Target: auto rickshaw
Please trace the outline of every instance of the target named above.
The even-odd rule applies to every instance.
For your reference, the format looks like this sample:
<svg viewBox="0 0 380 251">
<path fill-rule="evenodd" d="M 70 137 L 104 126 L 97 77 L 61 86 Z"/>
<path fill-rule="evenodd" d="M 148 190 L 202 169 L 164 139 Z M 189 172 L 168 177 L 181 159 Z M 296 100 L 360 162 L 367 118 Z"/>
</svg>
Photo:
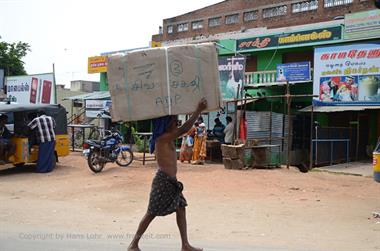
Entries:
<svg viewBox="0 0 380 251">
<path fill-rule="evenodd" d="M 8 117 L 7 127 L 13 134 L 11 141 L 15 146 L 15 153 L 8 158 L 9 163 L 11 163 L 16 166 L 21 166 L 27 163 L 33 163 L 37 162 L 38 154 L 38 144 L 36 134 L 29 129 L 28 125 L 35 117 L 36 119 L 38 111 L 44 111 L 49 116 L 53 117 L 56 123 L 55 133 L 56 135 L 56 140 L 55 151 L 56 161 L 58 161 L 58 157 L 69 155 L 69 137 L 67 131 L 67 120 L 66 111 L 64 107 L 60 105 L 32 105 L 10 104 L 0 104 L 0 113 L 6 114 Z"/>
</svg>

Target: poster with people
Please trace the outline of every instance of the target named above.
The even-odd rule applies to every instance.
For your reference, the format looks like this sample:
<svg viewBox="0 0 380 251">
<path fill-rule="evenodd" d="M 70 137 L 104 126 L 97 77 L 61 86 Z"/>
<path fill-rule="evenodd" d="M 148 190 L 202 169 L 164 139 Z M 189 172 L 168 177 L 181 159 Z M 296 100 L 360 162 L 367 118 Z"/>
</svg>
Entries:
<svg viewBox="0 0 380 251">
<path fill-rule="evenodd" d="M 376 104 L 380 104 L 380 44 L 374 43 L 369 43 L 365 44 L 357 44 L 342 46 L 338 46 L 319 48 L 315 48 L 314 65 L 314 86 L 313 93 L 319 97 L 314 99 L 314 103 L 337 105 L 341 104 L 345 105 L 350 104 L 358 105 L 367 103 Z"/>
<path fill-rule="evenodd" d="M 244 82 L 245 73 L 246 57 L 219 57 L 219 70 L 221 85 L 221 89 L 223 100 L 231 100 L 236 98 L 238 93 L 238 87 L 243 88 Z"/>
</svg>

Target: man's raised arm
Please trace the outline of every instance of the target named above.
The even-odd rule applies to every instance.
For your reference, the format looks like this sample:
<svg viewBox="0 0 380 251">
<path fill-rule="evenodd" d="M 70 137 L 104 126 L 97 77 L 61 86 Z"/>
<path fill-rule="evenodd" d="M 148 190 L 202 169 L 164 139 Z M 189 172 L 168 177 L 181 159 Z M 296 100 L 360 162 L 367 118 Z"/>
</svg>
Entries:
<svg viewBox="0 0 380 251">
<path fill-rule="evenodd" d="M 189 131 L 196 121 L 199 116 L 202 112 L 204 110 L 207 108 L 207 100 L 204 98 L 202 98 L 200 102 L 199 102 L 196 110 L 191 116 L 183 125 L 172 132 L 167 134 L 168 139 L 170 136 L 170 140 L 172 140 L 176 139 Z"/>
</svg>

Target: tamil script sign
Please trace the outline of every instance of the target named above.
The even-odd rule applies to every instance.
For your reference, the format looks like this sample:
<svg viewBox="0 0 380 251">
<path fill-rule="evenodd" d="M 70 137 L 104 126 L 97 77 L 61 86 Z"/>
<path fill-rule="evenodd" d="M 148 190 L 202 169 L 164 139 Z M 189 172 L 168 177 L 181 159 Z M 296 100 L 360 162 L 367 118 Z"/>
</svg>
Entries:
<svg viewBox="0 0 380 251">
<path fill-rule="evenodd" d="M 333 27 L 320 29 L 316 29 L 289 33 L 272 35 L 257 37 L 248 38 L 242 39 L 237 40 L 236 50 L 241 51 L 250 50 L 248 51 L 277 47 L 291 47 L 298 46 L 302 44 L 314 44 L 324 42 L 340 40 L 342 37 L 342 30 L 340 26 L 336 26 L 338 27 Z"/>
<path fill-rule="evenodd" d="M 240 84 L 240 88 L 243 88 L 243 83 L 245 74 L 245 70 L 246 58 L 244 57 L 219 57 L 219 73 L 221 84 L 221 89 L 223 100 L 227 100 L 236 99 L 238 92 L 238 87 Z"/>
<path fill-rule="evenodd" d="M 320 48 L 315 48 L 314 63 L 314 78 L 313 93 L 319 96 L 315 103 L 332 104 L 330 105 L 341 104 L 345 105 L 350 104 L 358 105 L 370 103 L 380 105 L 380 44 L 376 43 L 362 43 L 343 46 L 339 46 Z"/>
<path fill-rule="evenodd" d="M 296 63 L 278 64 L 277 67 L 277 81 L 280 82 L 306 82 L 311 80 L 310 71 L 310 62 L 294 62 Z"/>
<path fill-rule="evenodd" d="M 52 72 L 47 74 L 42 74 L 30 75 L 18 76 L 6 77 L 5 84 L 6 82 L 7 96 L 12 102 L 16 102 L 20 104 L 56 104 L 54 76 Z"/>
<path fill-rule="evenodd" d="M 86 117 L 91 118 L 96 118 L 101 115 L 104 111 L 109 111 L 110 108 L 112 104 L 111 100 L 86 100 L 86 113 Z"/>
<path fill-rule="evenodd" d="M 344 39 L 351 39 L 375 37 L 380 37 L 380 10 L 376 9 L 374 10 L 354 13 L 345 15 L 345 20 Z"/>
<path fill-rule="evenodd" d="M 96 56 L 94 57 L 89 57 L 88 60 L 88 74 L 95 73 L 107 72 L 107 56 Z"/>
</svg>

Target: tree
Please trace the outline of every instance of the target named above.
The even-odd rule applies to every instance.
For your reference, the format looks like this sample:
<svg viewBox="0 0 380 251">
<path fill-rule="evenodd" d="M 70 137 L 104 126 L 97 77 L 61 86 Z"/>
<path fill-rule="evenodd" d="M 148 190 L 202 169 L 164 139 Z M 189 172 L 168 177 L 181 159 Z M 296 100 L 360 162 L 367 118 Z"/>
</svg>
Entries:
<svg viewBox="0 0 380 251">
<path fill-rule="evenodd" d="M 24 68 L 24 63 L 21 59 L 26 56 L 28 51 L 30 51 L 30 45 L 24 42 L 10 43 L 4 42 L 6 41 L 2 41 L 0 36 L 0 69 L 4 69 L 5 76 L 26 75 L 27 74 Z"/>
</svg>

